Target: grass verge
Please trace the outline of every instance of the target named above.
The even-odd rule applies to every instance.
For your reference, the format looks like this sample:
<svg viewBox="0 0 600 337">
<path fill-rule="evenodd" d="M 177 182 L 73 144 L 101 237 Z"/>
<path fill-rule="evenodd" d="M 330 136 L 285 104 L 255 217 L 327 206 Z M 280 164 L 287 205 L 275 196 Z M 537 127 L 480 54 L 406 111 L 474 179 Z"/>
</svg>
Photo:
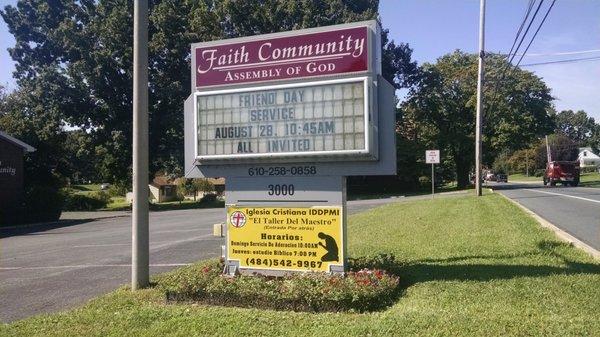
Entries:
<svg viewBox="0 0 600 337">
<path fill-rule="evenodd" d="M 538 224 L 514 205 L 494 193 L 479 197 L 460 197 L 397 203 L 352 216 L 348 228 L 349 253 L 353 257 L 393 254 L 402 261 L 397 264 L 403 294 L 386 310 L 373 313 L 308 313 L 182 304 L 166 304 L 164 291 L 157 286 L 134 294 L 124 288 L 98 298 L 77 309 L 55 314 L 38 316 L 0 327 L 0 336 L 302 336 L 536 336 L 598 336 L 600 326 L 600 263 L 572 246 L 558 241 L 550 231 L 540 228 Z"/>
<path fill-rule="evenodd" d="M 537 177 L 533 175 L 527 176 L 524 174 L 518 173 L 520 174 L 510 174 L 508 177 L 509 182 L 528 181 L 537 181 L 542 182 L 542 177 Z"/>
<path fill-rule="evenodd" d="M 390 192 L 382 192 L 374 191 L 370 193 L 354 193 L 348 192 L 348 200 L 365 200 L 376 199 L 389 198 L 403 196 L 403 197 L 412 196 L 426 195 L 431 194 L 431 186 L 425 186 L 417 190 L 413 190 Z M 441 186 L 436 186 L 435 193 L 454 192 L 461 191 L 454 182 Z"/>
<path fill-rule="evenodd" d="M 596 172 L 593 172 L 589 173 L 582 173 L 580 177 L 580 186 L 589 187 L 600 187 L 600 173 Z"/>
</svg>

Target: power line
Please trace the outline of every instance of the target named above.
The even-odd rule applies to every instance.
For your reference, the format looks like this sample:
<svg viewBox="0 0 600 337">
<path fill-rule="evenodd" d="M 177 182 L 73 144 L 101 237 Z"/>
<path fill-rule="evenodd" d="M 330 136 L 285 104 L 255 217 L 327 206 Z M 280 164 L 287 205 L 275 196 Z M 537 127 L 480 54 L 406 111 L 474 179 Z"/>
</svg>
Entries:
<svg viewBox="0 0 600 337">
<path fill-rule="evenodd" d="M 493 91 L 496 92 L 501 81 L 503 81 L 506 74 L 507 69 L 509 68 L 512 61 L 511 55 L 513 54 L 513 50 L 523 28 L 536 1 L 537 0 L 530 0 L 525 14 L 523 19 L 516 34 L 509 52 L 506 56 L 507 64 L 502 66 L 500 72 L 501 75 L 499 76 L 500 80 L 496 82 L 495 86 Z M 544 0 L 541 0 L 525 32 L 522 37 L 518 47 L 514 51 L 515 56 L 520 46 L 524 39 L 538 11 Z M 496 99 L 494 98 L 492 102 Z M 514 58 L 514 54 L 512 57 Z"/>
<path fill-rule="evenodd" d="M 527 10 L 518 30 L 513 41 L 513 43 L 507 56 L 507 60 L 511 54 L 523 28 L 528 17 L 535 2 L 535 0 L 530 0 L 528 6 Z"/>
<path fill-rule="evenodd" d="M 516 55 L 516 54 L 524 40 L 536 17 L 541 7 L 545 0 L 541 0 L 534 13 L 520 41 L 515 50 L 515 54 L 510 58 L 509 63 L 512 63 L 513 60 Z"/>
<path fill-rule="evenodd" d="M 516 65 L 515 68 L 518 67 L 529 48 L 532 44 L 548 16 L 554 5 L 556 1 L 557 0 L 553 0 L 545 15 L 540 23 L 531 40 L 527 46 L 525 50 Z"/>
<path fill-rule="evenodd" d="M 518 54 L 518 56 L 532 57 L 549 56 L 555 56 L 572 55 L 583 54 L 600 52 L 600 49 L 592 49 L 588 50 L 572 51 L 564 52 L 544 53 L 523 54 Z M 499 54 L 505 56 L 509 54 Z"/>
<path fill-rule="evenodd" d="M 516 66 L 512 67 L 512 62 L 516 56 L 518 50 L 524 40 L 529 29 L 534 21 L 541 6 L 544 0 L 541 1 L 529 23 L 525 33 L 522 38 L 512 58 L 508 62 L 507 66 L 503 68 L 502 74 L 500 80 L 496 82 L 496 84 L 494 87 L 494 96 L 491 102 L 490 108 L 488 111 L 492 112 L 494 107 L 495 108 L 498 95 L 497 89 L 507 76 L 507 71 L 509 71 L 508 75 L 510 76 L 519 65 L 527 51 L 532 44 L 545 21 L 554 5 L 557 0 L 553 0 L 544 17 L 540 23 L 533 36 L 519 60 Z"/>
<path fill-rule="evenodd" d="M 560 60 L 544 62 L 533 63 L 520 65 L 520 67 L 524 67 L 533 66 L 543 65 L 561 63 L 574 63 L 578 62 L 589 61 L 600 60 L 600 56 L 595 56 L 597 57 L 578 58 L 574 59 Z"/>
</svg>

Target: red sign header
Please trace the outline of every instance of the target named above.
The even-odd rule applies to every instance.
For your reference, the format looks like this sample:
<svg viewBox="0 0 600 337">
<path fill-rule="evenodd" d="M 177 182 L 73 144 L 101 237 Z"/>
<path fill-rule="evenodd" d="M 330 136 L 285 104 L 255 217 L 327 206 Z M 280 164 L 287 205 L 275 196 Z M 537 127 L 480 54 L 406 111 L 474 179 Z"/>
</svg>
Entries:
<svg viewBox="0 0 600 337">
<path fill-rule="evenodd" d="M 322 32 L 237 43 L 208 46 L 195 48 L 194 54 L 195 60 L 195 84 L 197 88 L 220 85 L 231 85 L 235 84 L 310 77 L 338 74 L 363 72 L 368 70 L 368 29 L 367 26 Z"/>
</svg>

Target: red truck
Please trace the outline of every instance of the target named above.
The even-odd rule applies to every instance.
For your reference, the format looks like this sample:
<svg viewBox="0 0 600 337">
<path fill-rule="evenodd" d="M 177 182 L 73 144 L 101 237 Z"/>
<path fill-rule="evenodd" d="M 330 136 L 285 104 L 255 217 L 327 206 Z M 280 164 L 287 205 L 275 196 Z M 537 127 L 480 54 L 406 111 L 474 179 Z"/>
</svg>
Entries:
<svg viewBox="0 0 600 337">
<path fill-rule="evenodd" d="M 544 185 L 550 184 L 550 185 L 555 187 L 556 183 L 560 183 L 564 186 L 570 185 L 571 186 L 578 186 L 580 179 L 580 169 L 578 161 L 551 161 L 546 164 L 546 169 L 544 173 L 543 182 Z"/>
</svg>

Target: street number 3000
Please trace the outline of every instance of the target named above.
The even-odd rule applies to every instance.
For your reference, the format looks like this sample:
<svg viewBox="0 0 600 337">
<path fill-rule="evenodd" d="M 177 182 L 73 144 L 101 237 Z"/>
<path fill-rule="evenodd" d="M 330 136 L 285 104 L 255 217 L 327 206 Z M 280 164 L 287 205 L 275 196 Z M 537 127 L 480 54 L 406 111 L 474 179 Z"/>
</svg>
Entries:
<svg viewBox="0 0 600 337">
<path fill-rule="evenodd" d="M 288 195 L 294 195 L 295 191 L 294 185 L 292 184 L 269 184 L 268 187 L 268 195 L 274 195 L 278 196 L 283 195 L 283 196 Z"/>
</svg>

